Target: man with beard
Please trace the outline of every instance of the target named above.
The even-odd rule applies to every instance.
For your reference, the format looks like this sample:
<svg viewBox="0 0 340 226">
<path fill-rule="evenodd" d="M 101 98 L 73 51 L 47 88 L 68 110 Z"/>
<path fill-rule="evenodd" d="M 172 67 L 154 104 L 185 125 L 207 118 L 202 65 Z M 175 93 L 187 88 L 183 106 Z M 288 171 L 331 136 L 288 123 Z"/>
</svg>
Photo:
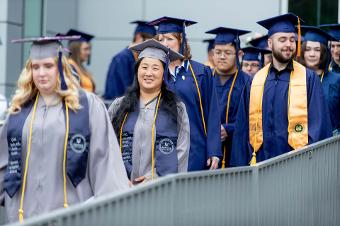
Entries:
<svg viewBox="0 0 340 226">
<path fill-rule="evenodd" d="M 205 33 L 215 34 L 213 54 L 213 60 L 215 67 L 213 71 L 213 75 L 216 79 L 216 91 L 219 103 L 221 123 L 221 137 L 223 157 L 221 163 L 221 169 L 229 166 L 230 155 L 232 144 L 232 140 L 237 111 L 241 94 L 249 78 L 249 75 L 243 72 L 240 68 L 238 58 L 240 54 L 240 49 L 239 36 L 247 33 L 250 31 L 221 27 L 209 31 Z"/>
<path fill-rule="evenodd" d="M 253 165 L 257 162 L 265 160 L 290 151 L 295 150 L 312 143 L 322 140 L 331 136 L 331 127 L 330 118 L 320 80 L 315 73 L 293 60 L 296 50 L 296 34 L 295 25 L 300 23 L 300 19 L 294 14 L 290 13 L 283 15 L 257 22 L 268 30 L 268 45 L 273 55 L 273 61 L 256 73 L 252 81 L 245 87 L 243 95 L 241 98 L 236 119 L 232 151 L 231 156 L 231 165 L 236 166 Z"/>
<path fill-rule="evenodd" d="M 327 30 L 327 33 L 334 37 L 338 41 L 330 41 L 331 52 L 332 60 L 329 65 L 328 70 L 335 73 L 340 73 L 340 24 L 327 24 L 325 25 L 321 25 L 320 27 Z"/>
</svg>

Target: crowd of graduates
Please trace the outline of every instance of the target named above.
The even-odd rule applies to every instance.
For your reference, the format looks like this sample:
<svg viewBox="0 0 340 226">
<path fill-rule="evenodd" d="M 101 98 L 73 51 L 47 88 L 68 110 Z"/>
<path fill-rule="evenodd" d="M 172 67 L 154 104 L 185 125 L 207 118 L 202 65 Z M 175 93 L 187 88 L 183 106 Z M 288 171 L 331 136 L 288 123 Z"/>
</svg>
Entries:
<svg viewBox="0 0 340 226">
<path fill-rule="evenodd" d="M 227 27 L 218 27 L 205 32 L 213 37 L 204 41 L 208 43 L 208 61 L 203 64 L 193 60 L 186 30 L 195 25 L 196 21 L 167 17 L 162 17 L 152 21 L 133 21 L 137 25 L 132 43 L 114 56 L 109 67 L 103 96 L 95 95 L 96 89 L 93 77 L 84 64 L 90 61 L 92 35 L 72 29 L 64 35 L 14 40 L 13 43 L 32 42 L 29 57 L 19 77 L 17 88 L 7 112 L 7 116 L 0 132 L 0 203 L 6 207 L 8 221 L 15 221 L 92 199 L 99 196 L 118 191 L 173 173 L 252 165 L 290 151 L 294 151 L 309 144 L 337 135 L 340 128 L 340 57 L 340 25 L 305 26 L 303 19 L 290 13 L 256 22 L 268 30 L 267 35 L 253 38 L 245 48 L 241 48 L 240 37 L 251 32 Z M 68 40 L 68 49 L 63 47 L 62 40 Z"/>
</svg>

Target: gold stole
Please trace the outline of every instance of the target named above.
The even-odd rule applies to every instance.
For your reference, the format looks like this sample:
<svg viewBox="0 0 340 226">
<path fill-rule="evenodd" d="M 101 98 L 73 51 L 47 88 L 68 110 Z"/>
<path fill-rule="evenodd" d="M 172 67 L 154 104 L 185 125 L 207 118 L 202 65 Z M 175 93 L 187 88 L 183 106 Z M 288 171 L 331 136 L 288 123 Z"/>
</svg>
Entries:
<svg viewBox="0 0 340 226">
<path fill-rule="evenodd" d="M 302 147 L 308 144 L 308 119 L 307 96 L 306 73 L 306 68 L 293 60 L 293 66 L 294 70 L 291 71 L 288 93 L 288 143 L 294 150 Z M 268 64 L 258 72 L 255 75 L 251 85 L 249 109 L 249 137 L 250 143 L 253 148 L 252 158 L 250 162 L 250 166 L 256 164 L 256 153 L 260 148 L 263 142 L 262 113 L 262 102 L 265 82 L 269 72 L 270 64 Z"/>
</svg>

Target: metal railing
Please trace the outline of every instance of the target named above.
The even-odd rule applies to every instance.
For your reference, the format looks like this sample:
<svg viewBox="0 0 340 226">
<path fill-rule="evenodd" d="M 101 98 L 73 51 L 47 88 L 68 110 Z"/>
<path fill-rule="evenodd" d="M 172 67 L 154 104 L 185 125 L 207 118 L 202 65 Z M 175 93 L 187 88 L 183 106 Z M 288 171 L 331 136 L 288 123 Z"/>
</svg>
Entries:
<svg viewBox="0 0 340 226">
<path fill-rule="evenodd" d="M 60 209 L 44 215 L 25 220 L 24 224 L 12 224 L 16 225 L 33 225 L 37 226 L 56 225 L 70 225 L 74 226 L 93 225 L 97 226 L 112 225 L 231 225 L 316 225 L 340 225 L 340 170 L 339 161 L 340 135 L 314 144 L 297 151 L 291 152 L 260 163 L 252 167 L 241 167 L 222 170 L 197 172 L 182 174 L 172 175 L 135 187 L 128 191 L 105 197 L 101 197 L 91 202 L 81 204 L 65 209 Z"/>
</svg>

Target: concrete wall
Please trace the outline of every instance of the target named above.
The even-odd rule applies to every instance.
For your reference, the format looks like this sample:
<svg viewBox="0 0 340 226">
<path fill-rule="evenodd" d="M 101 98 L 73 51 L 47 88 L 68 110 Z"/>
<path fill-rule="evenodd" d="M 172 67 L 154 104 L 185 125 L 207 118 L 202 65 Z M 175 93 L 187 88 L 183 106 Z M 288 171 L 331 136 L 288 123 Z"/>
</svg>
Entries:
<svg viewBox="0 0 340 226">
<path fill-rule="evenodd" d="M 20 44 L 15 45 L 10 43 L 11 39 L 17 38 L 22 36 L 23 29 L 23 25 L 22 21 L 23 17 L 23 0 L 0 0 L 0 36 L 2 44 L 0 46 L 0 93 L 4 94 L 8 97 L 12 92 L 15 84 L 20 72 L 22 63 L 21 60 L 22 49 L 22 45 Z"/>
<path fill-rule="evenodd" d="M 51 35 L 60 32 L 65 32 L 70 28 L 74 28 L 96 35 L 92 45 L 92 63 L 88 67 L 94 76 L 100 94 L 103 91 L 109 64 L 113 56 L 130 43 L 135 26 L 128 23 L 136 19 L 151 20 L 165 15 L 175 17 L 191 19 L 199 23 L 187 28 L 187 35 L 189 39 L 194 59 L 201 62 L 206 60 L 206 45 L 201 42 L 204 38 L 213 37 L 204 32 L 208 30 L 220 26 L 232 27 L 256 31 L 266 31 L 255 23 L 258 20 L 266 18 L 287 12 L 288 0 L 241 0 L 237 1 L 231 0 L 213 0 L 209 1 L 201 0 L 172 0 L 170 4 L 169 1 L 149 0 L 42 0 L 42 34 Z M 4 84 L 13 85 L 17 79 L 23 64 L 23 59 L 27 57 L 28 48 L 23 48 L 19 45 L 9 44 L 9 40 L 22 36 L 24 28 L 33 24 L 25 24 L 23 13 L 26 0 L 0 0 L 0 35 L 3 45 L 0 46 L 0 93 L 5 91 L 7 98 L 14 89 L 8 88 L 4 91 Z"/>
<path fill-rule="evenodd" d="M 258 26 L 255 22 L 259 20 L 287 12 L 288 6 L 288 0 L 241 0 L 237 1 L 231 0 L 213 0 L 209 1 L 203 0 L 172 0 L 170 4 L 169 1 L 149 0 L 100 0 L 96 1 L 90 0 L 79 1 L 78 20 L 78 28 L 96 35 L 96 37 L 93 42 L 93 52 L 92 63 L 88 69 L 93 73 L 99 91 L 103 90 L 109 64 L 113 55 L 129 44 L 131 40 L 134 26 L 129 24 L 130 21 L 138 19 L 152 20 L 165 15 L 173 17 L 185 18 L 193 20 L 199 23 L 188 28 L 187 32 L 191 47 L 194 59 L 200 61 L 205 61 L 206 55 L 206 45 L 201 42 L 204 38 L 212 37 L 203 32 L 216 27 L 222 26 L 238 28 L 264 32 L 265 30 Z"/>
</svg>

